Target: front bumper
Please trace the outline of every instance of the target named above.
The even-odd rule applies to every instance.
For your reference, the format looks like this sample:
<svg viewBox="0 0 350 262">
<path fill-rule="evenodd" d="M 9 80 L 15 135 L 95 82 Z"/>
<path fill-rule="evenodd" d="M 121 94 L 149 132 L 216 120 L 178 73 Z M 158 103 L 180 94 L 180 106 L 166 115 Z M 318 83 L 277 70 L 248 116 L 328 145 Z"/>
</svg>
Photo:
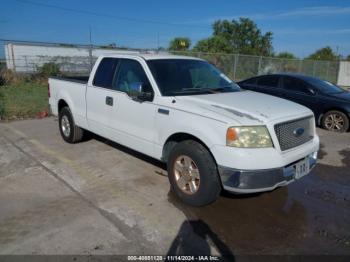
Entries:
<svg viewBox="0 0 350 262">
<path fill-rule="evenodd" d="M 295 175 L 295 171 L 294 164 L 298 162 L 303 159 L 301 159 L 283 167 L 279 168 L 256 170 L 242 170 L 219 166 L 219 172 L 224 189 L 231 192 L 238 193 L 251 193 L 269 191 L 273 190 L 278 187 L 287 185 L 292 182 L 296 180 Z M 307 156 L 309 162 L 310 170 L 316 165 L 317 157 L 317 151 Z"/>
</svg>

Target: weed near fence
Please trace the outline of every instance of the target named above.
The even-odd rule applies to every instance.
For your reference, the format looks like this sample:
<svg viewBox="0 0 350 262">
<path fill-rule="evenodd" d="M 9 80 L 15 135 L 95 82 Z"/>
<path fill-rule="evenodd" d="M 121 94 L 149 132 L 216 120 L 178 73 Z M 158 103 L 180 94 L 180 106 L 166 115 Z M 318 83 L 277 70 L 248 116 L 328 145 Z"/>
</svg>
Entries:
<svg viewBox="0 0 350 262">
<path fill-rule="evenodd" d="M 37 69 L 37 73 L 33 74 L 21 74 L 9 69 L 3 68 L 0 71 L 0 120 L 7 120 L 29 118 L 35 117 L 39 115 L 44 116 L 48 115 L 49 108 L 48 105 L 48 94 L 47 85 L 48 77 L 60 75 L 59 67 L 53 63 L 47 63 Z"/>
<path fill-rule="evenodd" d="M 48 100 L 47 85 L 41 84 L 43 83 L 22 83 L 14 85 L 10 85 L 0 86 L 0 120 L 10 120 L 36 117 L 39 112 L 48 112 Z"/>
</svg>

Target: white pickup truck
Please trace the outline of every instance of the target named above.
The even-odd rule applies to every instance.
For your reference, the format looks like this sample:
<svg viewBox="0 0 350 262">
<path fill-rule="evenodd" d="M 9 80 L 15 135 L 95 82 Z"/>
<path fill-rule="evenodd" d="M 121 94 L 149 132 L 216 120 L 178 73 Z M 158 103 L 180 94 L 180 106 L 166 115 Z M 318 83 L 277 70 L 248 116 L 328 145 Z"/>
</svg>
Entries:
<svg viewBox="0 0 350 262">
<path fill-rule="evenodd" d="M 165 55 L 112 55 L 99 57 L 89 77 L 71 78 L 49 78 L 49 101 L 53 115 L 59 116 L 59 130 L 64 140 L 70 143 L 75 143 L 81 141 L 85 129 L 147 155 L 167 163 L 168 175 L 172 190 L 185 203 L 196 206 L 206 205 L 216 200 L 222 189 L 236 193 L 248 193 L 269 191 L 297 180 L 308 173 L 315 166 L 319 147 L 319 138 L 316 133 L 313 113 L 307 108 L 292 102 L 263 94 L 241 90 L 237 85 L 210 63 L 197 58 Z"/>
</svg>

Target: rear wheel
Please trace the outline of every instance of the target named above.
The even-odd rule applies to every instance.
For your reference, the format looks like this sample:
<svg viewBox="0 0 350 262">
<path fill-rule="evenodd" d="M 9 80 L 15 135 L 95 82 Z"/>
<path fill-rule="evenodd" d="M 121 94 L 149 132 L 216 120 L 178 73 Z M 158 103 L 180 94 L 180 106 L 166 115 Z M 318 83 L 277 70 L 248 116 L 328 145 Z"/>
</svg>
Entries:
<svg viewBox="0 0 350 262">
<path fill-rule="evenodd" d="M 330 131 L 337 132 L 346 132 L 349 128 L 349 118 L 342 112 L 334 110 L 327 112 L 324 116 L 322 120 L 322 127 Z"/>
<path fill-rule="evenodd" d="M 62 137 L 66 142 L 71 143 L 76 143 L 81 141 L 83 137 L 84 131 L 84 130 L 79 127 L 75 125 L 72 114 L 69 108 L 70 107 L 64 107 L 60 110 L 59 115 L 59 129 Z"/>
<path fill-rule="evenodd" d="M 194 206 L 203 206 L 214 202 L 218 197 L 221 191 L 221 185 L 215 161 L 207 149 L 201 144 L 195 141 L 188 140 L 179 143 L 174 147 L 170 154 L 168 164 L 168 176 L 172 189 L 177 196 L 180 199 L 187 204 Z"/>
</svg>

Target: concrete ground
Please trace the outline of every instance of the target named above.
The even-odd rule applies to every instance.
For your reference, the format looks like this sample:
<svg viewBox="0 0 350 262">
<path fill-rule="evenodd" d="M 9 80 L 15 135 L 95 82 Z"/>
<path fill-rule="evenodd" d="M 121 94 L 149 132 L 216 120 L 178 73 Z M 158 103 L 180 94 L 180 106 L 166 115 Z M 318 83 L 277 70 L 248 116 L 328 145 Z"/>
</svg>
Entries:
<svg viewBox="0 0 350 262">
<path fill-rule="evenodd" d="M 164 166 L 157 161 L 96 136 L 84 142 L 73 145 L 65 143 L 60 137 L 55 117 L 42 120 L 29 120 L 0 124 L 0 254 L 78 254 L 82 255 L 101 254 L 163 254 L 171 253 L 226 254 L 231 261 L 234 256 L 245 254 L 350 254 L 350 134 L 337 134 L 318 129 L 322 144 L 319 163 L 310 175 L 286 187 L 267 193 L 243 196 L 236 196 L 225 193 L 212 205 L 200 208 L 188 207 L 179 202 L 169 190 L 169 185 Z"/>
</svg>

